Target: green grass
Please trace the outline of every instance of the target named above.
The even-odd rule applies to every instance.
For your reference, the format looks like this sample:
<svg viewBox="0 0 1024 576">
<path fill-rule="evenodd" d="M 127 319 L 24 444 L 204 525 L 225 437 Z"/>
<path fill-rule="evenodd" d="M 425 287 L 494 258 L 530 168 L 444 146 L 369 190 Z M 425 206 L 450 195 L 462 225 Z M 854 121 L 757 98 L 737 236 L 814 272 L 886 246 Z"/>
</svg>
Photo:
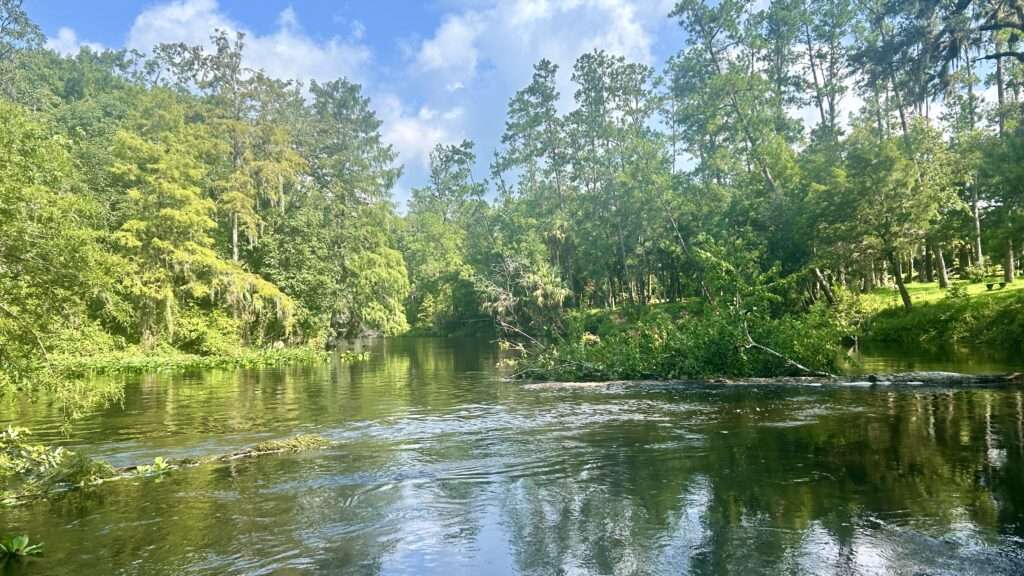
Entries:
<svg viewBox="0 0 1024 576">
<path fill-rule="evenodd" d="M 320 436 L 311 434 L 301 434 L 290 438 L 278 440 L 271 440 L 258 443 L 247 452 L 256 455 L 283 452 L 299 452 L 303 451 L 323 448 L 331 445 L 330 441 Z"/>
<path fill-rule="evenodd" d="M 895 289 L 878 289 L 862 297 L 862 304 L 868 315 L 863 327 L 863 341 L 938 348 L 954 345 L 1001 354 L 1024 353 L 1024 281 L 1017 281 L 1001 289 L 988 290 L 984 283 L 968 284 L 958 298 L 955 292 L 939 289 L 936 285 L 915 283 L 908 286 L 913 305 L 912 310 L 904 310 Z"/>
<path fill-rule="evenodd" d="M 899 293 L 895 287 L 877 288 L 869 293 L 862 295 L 862 301 L 869 312 L 875 312 L 890 308 L 903 308 Z M 1009 299 L 1024 290 L 1024 280 L 1018 280 L 1001 289 L 996 286 L 992 291 L 988 290 L 984 283 L 967 284 L 966 288 L 969 297 L 1001 299 Z M 947 291 L 938 287 L 937 283 L 908 283 L 907 287 L 913 305 L 931 303 L 945 299 Z"/>
</svg>

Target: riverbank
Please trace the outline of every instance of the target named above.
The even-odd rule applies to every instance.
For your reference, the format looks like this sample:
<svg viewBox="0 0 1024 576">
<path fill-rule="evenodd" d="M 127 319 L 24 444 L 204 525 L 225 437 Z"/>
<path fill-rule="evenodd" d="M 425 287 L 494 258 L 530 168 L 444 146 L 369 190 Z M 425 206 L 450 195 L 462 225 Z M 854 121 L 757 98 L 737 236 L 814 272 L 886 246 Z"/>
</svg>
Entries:
<svg viewBox="0 0 1024 576">
<path fill-rule="evenodd" d="M 825 386 L 859 388 L 946 388 L 951 389 L 974 388 L 993 388 L 1021 384 L 1023 377 L 1021 373 L 993 374 L 966 374 L 947 372 L 906 372 L 889 374 L 876 374 L 842 377 L 793 377 L 691 380 L 641 380 L 562 382 L 534 382 L 523 385 L 523 389 L 540 391 L 547 390 L 645 391 L 687 389 L 710 387 L 776 386 L 815 387 Z"/>
<path fill-rule="evenodd" d="M 861 297 L 865 317 L 861 331 L 861 342 L 940 348 L 958 346 L 1000 354 L 1018 354 L 1024 352 L 1024 282 L 1014 282 L 999 290 L 997 283 L 990 291 L 984 282 L 943 290 L 932 284 L 908 284 L 908 290 L 914 303 L 911 310 L 905 310 L 899 302 L 899 296 L 892 289 L 878 289 Z"/>
</svg>

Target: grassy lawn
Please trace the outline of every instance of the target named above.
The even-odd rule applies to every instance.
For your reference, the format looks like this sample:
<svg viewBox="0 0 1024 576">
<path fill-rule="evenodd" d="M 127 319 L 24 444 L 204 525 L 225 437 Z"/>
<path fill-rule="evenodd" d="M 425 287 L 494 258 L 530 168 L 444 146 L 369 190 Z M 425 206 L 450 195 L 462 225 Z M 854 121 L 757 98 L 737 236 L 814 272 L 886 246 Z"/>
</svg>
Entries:
<svg viewBox="0 0 1024 576">
<path fill-rule="evenodd" d="M 862 296 L 862 302 L 869 316 L 864 326 L 863 341 L 890 342 L 906 345 L 925 345 L 935 347 L 955 345 L 998 353 L 1024 353 L 1024 280 L 1019 280 L 1001 289 L 988 290 L 984 282 L 967 285 L 968 298 L 951 298 L 935 284 L 912 283 L 907 286 L 914 305 L 911 311 L 904 311 L 896 288 L 879 289 Z"/>
<path fill-rule="evenodd" d="M 861 296 L 867 309 L 871 311 L 877 311 L 889 308 L 899 308 L 903 306 L 897 289 L 893 287 L 879 288 Z M 1001 299 L 1007 299 L 1024 289 L 1024 279 L 1019 279 L 1000 290 L 996 285 L 990 292 L 984 283 L 976 283 L 966 286 L 970 297 Z M 940 289 L 936 283 L 908 283 L 907 287 L 914 305 L 935 302 L 943 299 L 947 291 Z"/>
</svg>

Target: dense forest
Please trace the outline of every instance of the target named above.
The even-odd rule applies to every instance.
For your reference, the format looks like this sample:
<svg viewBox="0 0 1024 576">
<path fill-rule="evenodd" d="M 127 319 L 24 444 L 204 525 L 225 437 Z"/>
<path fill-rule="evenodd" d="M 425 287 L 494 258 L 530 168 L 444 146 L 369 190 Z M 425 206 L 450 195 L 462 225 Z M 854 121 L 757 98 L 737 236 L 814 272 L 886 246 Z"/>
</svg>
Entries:
<svg viewBox="0 0 1024 576">
<path fill-rule="evenodd" d="M 680 24 L 686 41 L 660 71 L 601 50 L 583 54 L 568 71 L 544 59 L 535 65 L 531 82 L 510 98 L 503 136 L 485 177 L 473 141 L 438 145 L 431 156 L 430 178 L 400 210 L 390 196 L 402 169 L 362 88 L 346 79 L 302 85 L 243 67 L 245 37 L 216 32 L 207 47 L 165 43 L 149 52 L 83 50 L 69 58 L 43 48 L 43 35 L 16 0 L 0 2 L 0 388 L 27 385 L 55 355 L 165 350 L 208 356 L 276 345 L 323 345 L 364 334 L 501 332 L 525 343 L 565 334 L 568 311 L 683 302 L 700 304 L 704 323 L 753 342 L 771 326 L 783 342 L 799 331 L 814 339 L 854 294 L 892 285 L 906 310 L 915 306 L 907 282 L 1014 281 L 1016 249 L 1024 245 L 1024 94 L 1024 4 L 1016 0 L 902 3 L 876 0 L 775 0 L 763 11 L 742 0 L 681 0 L 669 16 Z M 686 345 L 709 356 L 719 353 L 701 336 Z M 574 86 L 571 100 L 559 93 L 559 75 L 569 75 Z M 702 373 L 705 366 L 676 366 L 677 371 Z"/>
</svg>

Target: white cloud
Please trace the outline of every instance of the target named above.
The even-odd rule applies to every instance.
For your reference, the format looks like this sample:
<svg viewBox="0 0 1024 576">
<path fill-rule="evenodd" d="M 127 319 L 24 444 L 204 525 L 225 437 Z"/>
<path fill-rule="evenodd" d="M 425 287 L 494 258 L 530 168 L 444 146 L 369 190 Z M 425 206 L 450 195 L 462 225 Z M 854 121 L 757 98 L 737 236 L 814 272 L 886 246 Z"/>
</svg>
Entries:
<svg viewBox="0 0 1024 576">
<path fill-rule="evenodd" d="M 156 5 L 143 11 L 137 16 L 129 33 L 127 47 L 140 50 L 149 50 L 160 43 L 181 42 L 192 45 L 206 44 L 212 31 L 216 29 L 237 30 L 239 27 L 221 13 L 216 0 L 176 0 L 169 3 Z"/>
<path fill-rule="evenodd" d="M 635 2 L 628 0 L 512 0 L 496 3 L 487 10 L 468 10 L 445 18 L 432 37 L 422 42 L 415 54 L 415 66 L 420 71 L 444 71 L 454 73 L 456 79 L 451 84 L 473 78 L 480 61 L 487 60 L 504 70 L 504 64 L 529 65 L 544 56 L 564 66 L 571 65 L 580 54 L 598 48 L 644 63 L 652 63 L 651 47 L 654 40 L 647 30 L 655 18 L 660 23 L 666 19 L 665 2 Z"/>
<path fill-rule="evenodd" d="M 290 29 L 297 29 L 299 26 L 298 18 L 292 6 L 289 6 L 278 15 L 278 24 L 281 28 Z"/>
<path fill-rule="evenodd" d="M 67 27 L 61 27 L 55 37 L 47 38 L 45 45 L 47 48 L 55 51 L 64 56 L 72 56 L 78 53 L 82 47 L 88 47 L 94 51 L 100 52 L 105 48 L 102 45 L 97 43 L 80 41 L 75 30 Z"/>
<path fill-rule="evenodd" d="M 372 58 L 370 50 L 360 42 L 358 35 L 348 39 L 336 36 L 324 42 L 319 42 L 305 34 L 294 10 L 290 6 L 278 15 L 278 30 L 263 36 L 254 33 L 222 13 L 216 0 L 176 0 L 148 8 L 137 16 L 129 34 L 127 47 L 146 51 L 164 42 L 182 42 L 193 45 L 209 45 L 209 36 L 216 29 L 246 33 L 244 58 L 246 66 L 262 69 L 273 77 L 296 79 L 307 82 L 312 79 L 324 81 L 340 77 L 363 79 L 365 67 Z"/>
<path fill-rule="evenodd" d="M 409 113 L 396 95 L 388 95 L 379 99 L 377 108 L 383 123 L 382 131 L 384 140 L 395 147 L 399 154 L 400 161 L 417 171 L 428 169 L 430 152 L 438 143 L 451 143 L 462 139 L 462 127 L 460 123 L 463 113 L 462 109 L 457 107 L 441 112 L 428 106 L 424 106 L 414 113 Z"/>
<path fill-rule="evenodd" d="M 423 42 L 416 56 L 416 63 L 419 70 L 424 72 L 439 71 L 453 71 L 462 75 L 472 75 L 477 65 L 478 53 L 475 45 L 477 37 L 482 33 L 486 26 L 485 19 L 475 12 L 467 12 L 462 14 L 446 17 L 432 39 Z"/>
</svg>

